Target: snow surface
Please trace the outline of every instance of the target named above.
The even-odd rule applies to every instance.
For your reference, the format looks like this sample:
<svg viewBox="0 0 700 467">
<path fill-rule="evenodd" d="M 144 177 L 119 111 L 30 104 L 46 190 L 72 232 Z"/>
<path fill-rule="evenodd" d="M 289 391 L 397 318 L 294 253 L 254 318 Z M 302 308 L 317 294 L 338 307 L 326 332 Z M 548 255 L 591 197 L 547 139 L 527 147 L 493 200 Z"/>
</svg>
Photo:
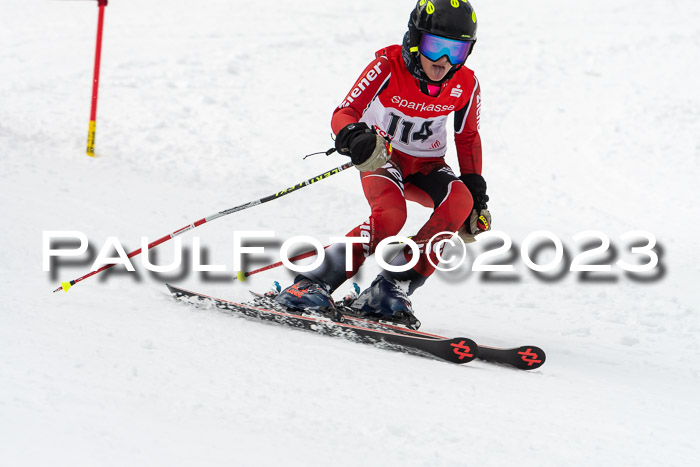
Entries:
<svg viewBox="0 0 700 467">
<path fill-rule="evenodd" d="M 515 256 L 516 272 L 497 282 L 465 269 L 435 276 L 412 298 L 426 332 L 469 336 L 488 346 L 536 344 L 548 351 L 548 363 L 538 371 L 523 372 L 479 362 L 457 366 L 183 306 L 165 294 L 164 278 L 124 273 L 94 276 L 65 293 L 51 294 L 58 283 L 87 273 L 90 262 L 60 268 L 58 275 L 42 271 L 42 231 L 83 230 L 96 252 L 109 236 L 117 236 L 130 252 L 144 235 L 154 239 L 205 216 L 272 193 L 345 162 L 339 155 L 301 160 L 302 155 L 331 146 L 329 116 L 376 49 L 401 40 L 413 1 L 253 2 L 232 0 L 111 2 L 107 7 L 97 132 L 97 159 L 85 156 L 96 16 L 93 2 L 0 1 L 0 182 L 3 188 L 0 265 L 0 466 L 378 465 L 698 465 L 699 306 L 698 211 L 700 3 L 691 1 L 473 1 L 480 23 L 479 42 L 469 62 L 483 83 L 482 132 L 494 227 L 512 236 L 516 249 L 533 230 L 550 230 L 563 240 L 570 257 L 580 250 L 572 236 L 592 228 L 609 235 L 618 257 L 634 260 L 620 234 L 641 228 L 656 235 L 662 260 L 650 280 L 636 280 L 618 269 L 588 281 L 571 272 L 539 279 Z M 279 239 L 310 234 L 321 240 L 345 233 L 369 215 L 355 171 L 348 171 L 280 200 L 225 217 L 181 237 L 186 247 L 198 235 L 211 263 L 231 266 L 232 235 L 235 230 L 275 230 Z M 170 279 L 181 286 L 232 299 L 246 299 L 248 289 L 265 290 L 274 279 L 287 283 L 292 275 L 280 269 L 257 275 L 244 284 L 192 274 Z M 413 234 L 430 213 L 412 205 L 404 234 Z M 379 268 L 371 261 L 357 280 L 366 287 Z M 158 248 L 159 261 L 167 262 L 174 252 L 172 241 Z"/>
</svg>

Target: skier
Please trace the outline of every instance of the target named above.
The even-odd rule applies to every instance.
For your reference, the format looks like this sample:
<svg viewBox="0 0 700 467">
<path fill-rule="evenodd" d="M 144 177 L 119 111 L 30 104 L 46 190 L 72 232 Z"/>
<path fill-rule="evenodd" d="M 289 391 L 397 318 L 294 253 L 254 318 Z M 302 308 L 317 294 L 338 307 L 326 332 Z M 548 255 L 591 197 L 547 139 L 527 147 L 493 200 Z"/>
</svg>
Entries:
<svg viewBox="0 0 700 467">
<path fill-rule="evenodd" d="M 357 313 L 373 318 L 413 325 L 417 322 L 408 296 L 434 272 L 437 256 L 437 251 L 425 251 L 427 243 L 439 232 L 457 232 L 465 242 L 473 242 L 475 235 L 490 228 L 491 217 L 487 207 L 486 184 L 481 174 L 482 164 L 481 140 L 478 132 L 481 101 L 479 83 L 472 70 L 463 65 L 476 43 L 477 20 L 473 8 L 467 0 L 419 0 L 411 14 L 402 45 L 392 45 L 378 51 L 375 58 L 364 70 L 346 97 L 333 114 L 331 125 L 336 137 L 335 145 L 339 153 L 348 156 L 359 170 L 363 190 L 371 208 L 369 219 L 348 233 L 349 237 L 369 237 L 369 243 L 347 246 L 352 258 L 352 271 L 346 271 L 346 244 L 333 244 L 326 249 L 324 262 L 317 268 L 296 277 L 294 283 L 275 297 L 278 302 L 292 309 L 330 310 L 335 308 L 331 293 L 354 274 L 382 239 L 398 234 L 406 220 L 406 199 L 434 209 L 430 218 L 412 239 L 421 250 L 417 264 L 406 272 L 383 271 L 351 305 Z M 457 177 L 444 160 L 447 143 L 446 118 L 454 112 L 455 140 L 461 176 Z M 395 266 L 406 265 L 414 254 L 408 245 L 389 263 Z"/>
</svg>

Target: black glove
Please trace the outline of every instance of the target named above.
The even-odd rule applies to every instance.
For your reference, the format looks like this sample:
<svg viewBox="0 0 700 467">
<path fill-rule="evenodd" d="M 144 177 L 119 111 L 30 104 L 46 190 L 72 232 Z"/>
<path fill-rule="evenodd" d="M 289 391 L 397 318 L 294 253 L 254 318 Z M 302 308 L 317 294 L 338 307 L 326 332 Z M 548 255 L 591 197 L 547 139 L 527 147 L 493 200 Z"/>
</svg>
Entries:
<svg viewBox="0 0 700 467">
<path fill-rule="evenodd" d="M 484 231 L 490 230 L 491 226 L 491 215 L 488 209 L 487 203 L 490 197 L 486 194 L 487 186 L 485 180 L 480 174 L 461 174 L 460 178 L 470 191 L 473 201 L 473 208 L 471 213 L 458 233 L 460 237 L 466 243 L 470 243 L 475 241 L 475 236 Z"/>
<path fill-rule="evenodd" d="M 339 153 L 350 157 L 354 165 L 361 171 L 372 171 L 377 169 L 386 164 L 390 157 L 387 151 L 385 141 L 374 129 L 370 129 L 366 123 L 362 122 L 347 124 L 336 136 L 335 144 L 336 148 Z"/>
<path fill-rule="evenodd" d="M 489 197 L 486 193 L 487 189 L 487 185 L 482 175 L 474 173 L 472 174 L 463 174 L 459 177 L 468 188 L 472 196 L 474 203 L 473 209 L 478 211 L 488 208 L 487 203 L 489 201 Z"/>
</svg>

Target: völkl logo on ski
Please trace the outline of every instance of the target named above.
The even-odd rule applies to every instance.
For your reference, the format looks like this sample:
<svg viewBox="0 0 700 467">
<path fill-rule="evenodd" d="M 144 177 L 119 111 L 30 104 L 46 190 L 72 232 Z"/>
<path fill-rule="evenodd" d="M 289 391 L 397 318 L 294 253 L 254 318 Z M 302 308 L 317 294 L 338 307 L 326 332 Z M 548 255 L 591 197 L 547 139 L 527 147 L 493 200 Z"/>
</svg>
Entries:
<svg viewBox="0 0 700 467">
<path fill-rule="evenodd" d="M 542 361 L 538 359 L 538 354 L 534 352 L 529 347 L 526 351 L 522 352 L 518 352 L 519 355 L 521 355 L 521 359 L 529 365 L 527 366 L 532 366 L 532 365 L 541 363 Z"/>
</svg>

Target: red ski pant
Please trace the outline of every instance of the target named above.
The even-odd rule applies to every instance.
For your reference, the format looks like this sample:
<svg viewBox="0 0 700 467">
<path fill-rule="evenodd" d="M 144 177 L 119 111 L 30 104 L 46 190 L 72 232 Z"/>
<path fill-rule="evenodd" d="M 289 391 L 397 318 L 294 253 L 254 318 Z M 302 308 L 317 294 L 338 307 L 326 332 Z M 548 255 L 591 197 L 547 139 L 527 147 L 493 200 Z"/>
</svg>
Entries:
<svg viewBox="0 0 700 467">
<path fill-rule="evenodd" d="M 371 214 L 368 220 L 349 232 L 347 236 L 354 237 L 369 236 L 369 244 L 356 244 L 352 246 L 353 270 L 347 272 L 347 278 L 352 277 L 368 256 L 374 253 L 378 242 L 390 236 L 397 235 L 404 225 L 407 217 L 406 201 L 409 200 L 434 209 L 432 215 L 412 239 L 419 246 L 421 253 L 418 263 L 407 273 L 388 273 L 400 280 L 417 280 L 421 283 L 436 270 L 426 256 L 430 254 L 433 264 L 438 264 L 436 251 L 425 252 L 425 245 L 439 232 L 456 232 L 465 222 L 472 210 L 473 202 L 469 189 L 454 174 L 443 158 L 418 158 L 409 156 L 395 150 L 389 163 L 383 167 L 373 172 L 361 172 L 361 180 L 365 196 L 371 206 Z M 391 264 L 405 264 L 410 260 L 412 252 L 408 245 Z"/>
</svg>

